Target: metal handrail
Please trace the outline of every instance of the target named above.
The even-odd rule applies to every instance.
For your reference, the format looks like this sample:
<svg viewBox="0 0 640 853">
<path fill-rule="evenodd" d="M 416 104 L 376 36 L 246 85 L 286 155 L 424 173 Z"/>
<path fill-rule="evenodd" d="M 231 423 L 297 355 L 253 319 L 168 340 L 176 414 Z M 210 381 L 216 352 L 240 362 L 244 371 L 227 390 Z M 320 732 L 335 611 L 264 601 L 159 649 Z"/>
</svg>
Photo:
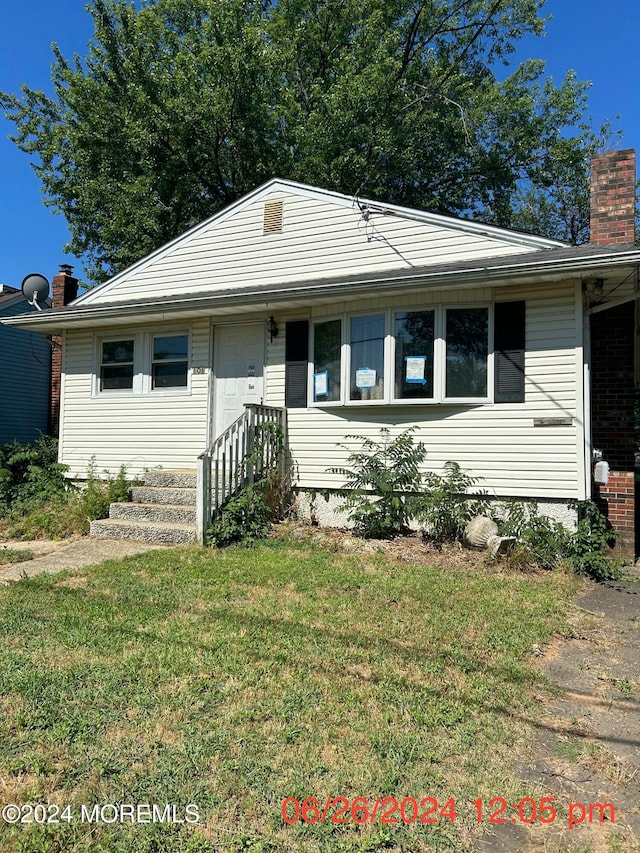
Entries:
<svg viewBox="0 0 640 853">
<path fill-rule="evenodd" d="M 200 544 L 204 544 L 206 533 L 214 516 L 218 514 L 226 501 L 245 487 L 261 479 L 277 465 L 284 465 L 283 441 L 278 442 L 263 427 L 268 424 L 275 424 L 285 428 L 285 409 L 257 404 L 245 404 L 245 411 L 197 458 L 197 491 L 196 496 L 197 538 Z M 256 437 L 259 432 L 264 432 L 265 439 L 256 458 Z"/>
</svg>

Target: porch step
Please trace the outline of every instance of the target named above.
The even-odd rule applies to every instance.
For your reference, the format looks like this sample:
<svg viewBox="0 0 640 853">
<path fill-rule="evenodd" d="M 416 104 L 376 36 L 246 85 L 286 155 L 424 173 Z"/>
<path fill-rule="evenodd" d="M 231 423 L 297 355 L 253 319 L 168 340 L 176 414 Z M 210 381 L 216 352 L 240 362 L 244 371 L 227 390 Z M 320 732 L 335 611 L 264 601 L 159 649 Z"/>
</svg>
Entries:
<svg viewBox="0 0 640 853">
<path fill-rule="evenodd" d="M 165 503 L 151 503 L 131 502 L 129 503 L 114 503 L 110 504 L 109 518 L 139 521 L 147 521 L 180 524 L 195 524 L 195 506 Z"/>
<path fill-rule="evenodd" d="M 178 525 L 173 523 L 116 519 L 110 519 L 91 521 L 90 532 L 91 537 L 110 539 L 129 539 L 161 544 L 187 544 L 196 540 L 195 524 Z"/>
<path fill-rule="evenodd" d="M 91 522 L 90 535 L 97 538 L 118 539 L 130 539 L 162 544 L 185 544 L 196 540 L 196 472 L 190 469 L 178 470 L 155 469 L 146 473 L 143 479 L 144 485 L 131 488 L 131 502 L 110 504 L 109 518 Z"/>
<path fill-rule="evenodd" d="M 162 504 L 195 506 L 196 502 L 196 489 L 187 487 L 160 487 L 143 485 L 145 486 L 133 487 L 131 490 L 131 497 L 133 502 L 145 504 Z"/>
<path fill-rule="evenodd" d="M 182 488 L 196 488 L 196 473 L 195 469 L 179 469 L 175 470 L 151 469 L 144 474 L 144 482 L 145 486 L 169 488 L 173 487 Z"/>
</svg>

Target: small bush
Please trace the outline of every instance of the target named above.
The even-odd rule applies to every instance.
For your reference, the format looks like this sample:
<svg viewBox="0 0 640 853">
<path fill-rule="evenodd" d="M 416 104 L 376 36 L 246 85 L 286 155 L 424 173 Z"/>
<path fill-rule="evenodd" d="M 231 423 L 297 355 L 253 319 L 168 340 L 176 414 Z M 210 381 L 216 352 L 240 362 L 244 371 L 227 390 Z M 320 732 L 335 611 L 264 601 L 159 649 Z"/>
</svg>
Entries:
<svg viewBox="0 0 640 853">
<path fill-rule="evenodd" d="M 348 457 L 349 467 L 333 467 L 327 470 L 345 477 L 343 488 L 348 492 L 339 508 L 347 511 L 357 533 L 363 537 L 388 539 L 409 532 L 409 522 L 416 508 L 416 493 L 421 491 L 423 477 L 419 467 L 426 457 L 426 449 L 422 443 L 415 444 L 412 434 L 415 428 L 410 428 L 392 440 L 388 428 L 381 428 L 379 442 L 364 436 L 350 435 L 346 437 L 362 441 L 363 450 L 350 453 Z"/>
<path fill-rule="evenodd" d="M 95 473 L 95 465 L 93 461 L 89 465 L 87 484 L 81 490 L 64 481 L 65 491 L 48 490 L 44 489 L 39 497 L 33 496 L 27 501 L 12 504 L 10 510 L 6 511 L 2 520 L 1 531 L 4 537 L 16 539 L 36 539 L 40 538 L 61 539 L 74 535 L 83 535 L 88 533 L 91 520 L 107 517 L 110 503 L 128 500 L 130 485 L 127 481 L 125 469 L 122 465 L 116 477 L 100 480 Z"/>
<path fill-rule="evenodd" d="M 291 490 L 289 480 L 278 472 L 274 472 L 251 486 L 246 487 L 237 495 L 228 500 L 222 509 L 221 513 L 213 522 L 208 532 L 207 540 L 209 544 L 219 547 L 224 547 L 234 543 L 249 545 L 267 537 L 273 524 L 285 517 L 291 502 Z"/>
<path fill-rule="evenodd" d="M 510 561 L 519 565 L 525 564 L 543 569 L 552 569 L 564 562 L 570 565 L 575 572 L 597 581 L 619 578 L 620 574 L 620 562 L 609 558 L 608 549 L 614 545 L 617 537 L 606 518 L 601 514 L 596 504 L 590 501 L 573 502 L 578 515 L 576 532 L 569 532 L 561 523 L 538 514 L 537 505 L 514 502 L 508 506 L 507 518 L 501 522 L 501 535 L 514 535 L 519 543 Z"/>
<path fill-rule="evenodd" d="M 458 463 L 450 461 L 444 465 L 444 475 L 426 474 L 426 493 L 417 501 L 415 515 L 424 524 L 423 539 L 439 546 L 460 539 L 468 522 L 475 516 L 486 512 L 486 501 L 466 494 L 479 480 L 464 472 Z"/>
<path fill-rule="evenodd" d="M 67 493 L 71 488 L 69 482 L 63 477 L 68 468 L 58 462 L 58 440 L 52 437 L 43 435 L 31 444 L 14 443 L 0 447 L 0 517 L 5 517 L 9 514 L 23 514 L 43 505 L 51 499 Z"/>
<path fill-rule="evenodd" d="M 595 503 L 588 501 L 575 503 L 578 514 L 578 522 L 576 531 L 570 538 L 568 557 L 576 572 L 589 577 L 597 581 L 620 578 L 622 561 L 611 559 L 607 552 L 614 545 L 618 538 L 618 534 L 613 530 L 609 522 L 602 514 Z"/>
</svg>

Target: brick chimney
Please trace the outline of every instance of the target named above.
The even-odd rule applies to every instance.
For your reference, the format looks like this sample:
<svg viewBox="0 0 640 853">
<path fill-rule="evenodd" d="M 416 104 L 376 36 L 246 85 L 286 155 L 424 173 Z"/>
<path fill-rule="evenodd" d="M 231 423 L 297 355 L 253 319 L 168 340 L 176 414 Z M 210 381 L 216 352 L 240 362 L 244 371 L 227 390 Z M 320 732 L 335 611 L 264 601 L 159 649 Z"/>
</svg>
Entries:
<svg viewBox="0 0 640 853">
<path fill-rule="evenodd" d="M 591 160 L 590 235 L 590 242 L 604 245 L 615 244 L 634 244 L 635 235 L 636 149 L 626 149 L 597 155 Z"/>
<path fill-rule="evenodd" d="M 635 434 L 634 429 L 635 311 L 627 303 L 590 316 L 592 444 L 602 451 L 611 468 L 608 484 L 594 487 L 594 499 L 620 537 L 616 551 L 633 559 L 636 551 L 635 532 Z M 597 155 L 591 161 L 591 243 L 604 245 L 633 244 L 635 237 L 636 156 L 634 148 Z"/>
<path fill-rule="evenodd" d="M 48 430 L 50 435 L 58 437 L 59 433 L 60 403 L 62 363 L 62 338 L 58 336 L 53 336 L 52 341 L 51 376 L 50 389 L 49 423 Z M 62 264 L 58 274 L 52 278 L 52 309 L 60 308 L 65 306 L 77 297 L 78 289 L 78 280 L 72 276 L 73 268 L 67 264 Z"/>
</svg>

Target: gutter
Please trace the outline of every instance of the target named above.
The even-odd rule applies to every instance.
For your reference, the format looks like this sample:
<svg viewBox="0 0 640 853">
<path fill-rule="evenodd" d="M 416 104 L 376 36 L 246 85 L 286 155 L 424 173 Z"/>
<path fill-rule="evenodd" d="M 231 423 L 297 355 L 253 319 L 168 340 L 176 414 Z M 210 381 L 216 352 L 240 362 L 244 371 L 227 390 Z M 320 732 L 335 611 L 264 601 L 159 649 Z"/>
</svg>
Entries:
<svg viewBox="0 0 640 853">
<path fill-rule="evenodd" d="M 35 315 L 27 314 L 1 320 L 3 324 L 36 330 L 57 331 L 79 324 L 88 325 L 88 321 L 118 318 L 124 323 L 132 319 L 164 317 L 168 314 L 204 311 L 211 313 L 217 308 L 233 306 L 246 307 L 275 304 L 302 298 L 347 298 L 364 294 L 370 296 L 383 295 L 390 290 L 397 293 L 425 286 L 448 288 L 473 285 L 486 286 L 508 278 L 513 282 L 533 275 L 543 277 L 561 277 L 575 273 L 589 273 L 611 267 L 626 267 L 640 264 L 640 249 L 629 252 L 565 259 L 537 259 L 530 262 L 447 271 L 435 269 L 431 272 L 403 273 L 378 277 L 327 279 L 276 287 L 266 287 L 250 291 L 239 289 L 163 298 L 153 301 L 113 302 L 108 304 L 71 307 L 61 310 L 51 310 Z"/>
</svg>

